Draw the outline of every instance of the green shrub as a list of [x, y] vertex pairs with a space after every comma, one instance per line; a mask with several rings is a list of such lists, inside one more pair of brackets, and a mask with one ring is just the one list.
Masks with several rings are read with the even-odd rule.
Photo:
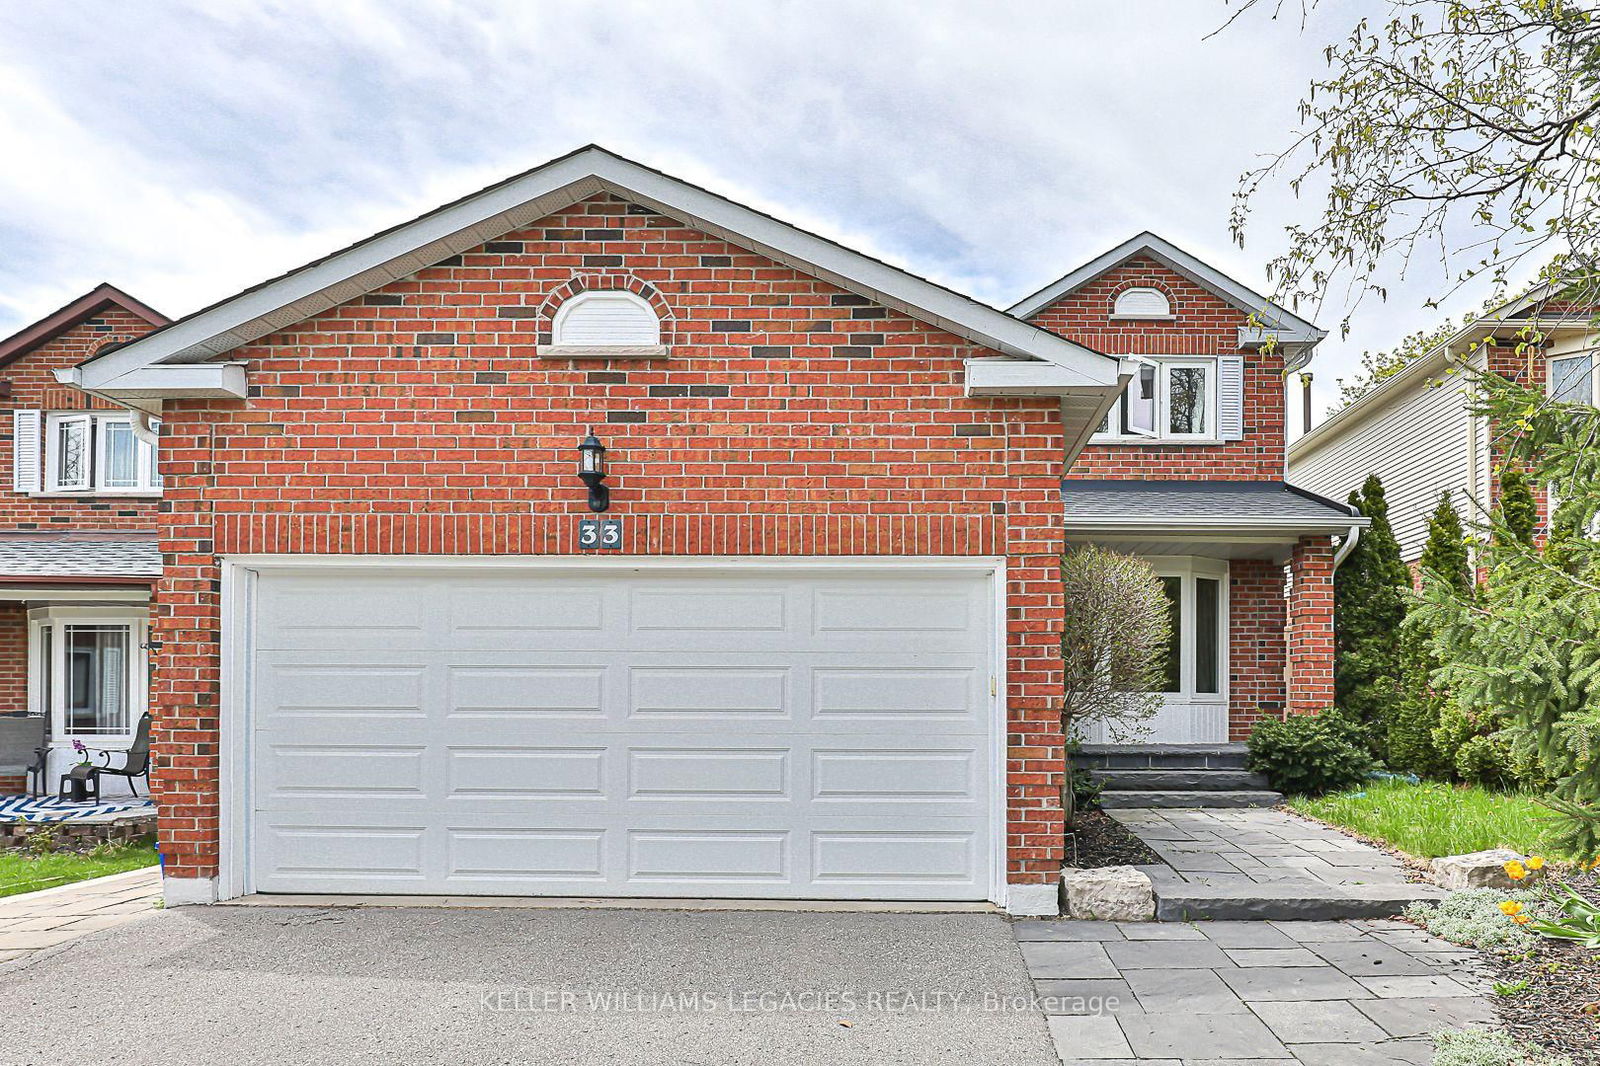
[[1541, 938], [1526, 927], [1510, 920], [1498, 907], [1501, 902], [1511, 900], [1524, 904], [1530, 916], [1549, 917], [1543, 894], [1528, 890], [1507, 891], [1496, 889], [1480, 888], [1453, 892], [1437, 904], [1413, 903], [1405, 909], [1404, 916], [1422, 925], [1431, 933], [1453, 943], [1486, 951], [1524, 952], [1534, 947]]
[[1502, 1032], [1476, 1029], [1443, 1030], [1434, 1034], [1435, 1052], [1431, 1066], [1571, 1066], [1571, 1060], [1565, 1056], [1552, 1055], [1534, 1046], [1524, 1044], [1508, 1034]]
[[1259, 722], [1248, 739], [1247, 768], [1265, 774], [1275, 789], [1292, 795], [1315, 795], [1352, 787], [1364, 781], [1376, 767], [1367, 747], [1361, 726], [1337, 710], [1330, 709], [1318, 715], [1289, 715], [1282, 719], [1265, 719]]

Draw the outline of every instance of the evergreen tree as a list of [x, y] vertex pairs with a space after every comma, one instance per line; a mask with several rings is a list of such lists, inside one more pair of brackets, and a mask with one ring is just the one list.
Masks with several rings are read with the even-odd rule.
[[1426, 579], [1420, 615], [1434, 635], [1434, 650], [1443, 664], [1437, 676], [1465, 710], [1490, 709], [1502, 718], [1515, 757], [1536, 759], [1540, 772], [1554, 783], [1545, 802], [1566, 816], [1563, 848], [1582, 861], [1600, 858], [1600, 679], [1600, 539], [1578, 533], [1592, 529], [1600, 512], [1600, 409], [1587, 405], [1552, 403], [1544, 390], [1478, 371], [1479, 399], [1473, 411], [1509, 431], [1507, 467], [1524, 464], [1538, 484], [1550, 485], [1557, 502], [1550, 522], [1551, 536], [1541, 545], [1526, 542], [1526, 525], [1512, 527], [1516, 510], [1503, 504], [1491, 513], [1491, 536], [1484, 550], [1485, 583], [1475, 594], [1465, 597], [1444, 581]]
[[[1440, 665], [1432, 649], [1432, 635], [1416, 612], [1409, 614], [1399, 640], [1400, 685], [1397, 702], [1388, 726], [1388, 762], [1392, 768], [1412, 772], [1425, 777], [1446, 777], [1452, 769], [1453, 752], [1439, 749], [1434, 736], [1449, 698], [1448, 693], [1434, 684], [1431, 678]], [[1467, 542], [1460, 517], [1446, 492], [1430, 518], [1428, 539], [1418, 564], [1426, 579], [1444, 582], [1459, 595], [1468, 596], [1472, 588], [1472, 571]]]
[[1500, 474], [1500, 495], [1498, 505], [1502, 518], [1501, 524], [1508, 535], [1524, 545], [1533, 545], [1538, 518], [1537, 504], [1528, 480], [1522, 470], [1515, 466], [1509, 466]]
[[1365, 727], [1377, 755], [1385, 755], [1387, 725], [1395, 705], [1399, 665], [1397, 637], [1405, 617], [1404, 592], [1412, 584], [1388, 520], [1388, 509], [1383, 485], [1377, 475], [1368, 476], [1359, 494], [1353, 494], [1350, 502], [1372, 521], [1334, 576], [1336, 624], [1335, 684], [1337, 705]]

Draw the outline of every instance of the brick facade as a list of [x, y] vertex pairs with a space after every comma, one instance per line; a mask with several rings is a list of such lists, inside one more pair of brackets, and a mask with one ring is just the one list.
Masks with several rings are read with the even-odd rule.
[[[158, 588], [157, 777], [167, 874], [182, 878], [214, 876], [218, 860], [219, 554], [238, 552], [509, 554], [567, 552], [585, 497], [573, 474], [576, 442], [593, 426], [609, 449], [613, 513], [627, 519], [634, 554], [1001, 555], [1007, 559], [1008, 879], [1014, 883], [1052, 883], [1062, 861], [1058, 555], [1062, 544], [1059, 484], [1064, 441], [1054, 400], [964, 397], [962, 359], [987, 353], [968, 342], [634, 205], [600, 196], [232, 353], [250, 367], [251, 401], [171, 401], [162, 426], [167, 505], [161, 529], [168, 570]], [[671, 358], [659, 360], [541, 360], [534, 350], [548, 335], [557, 292], [573, 281], [631, 288], [671, 309]]]
[[[1069, 480], [1078, 478], [1282, 481], [1286, 452], [1282, 354], [1239, 349], [1239, 331], [1249, 324], [1249, 314], [1150, 257], [1136, 257], [1084, 284], [1033, 316], [1033, 322], [1111, 355], [1244, 356], [1244, 433], [1242, 439], [1217, 444], [1190, 443], [1089, 444], [1066, 476]], [[1330, 600], [1326, 628], [1315, 623], [1303, 610], [1291, 629], [1291, 603], [1286, 568], [1261, 559], [1233, 559], [1230, 563], [1229, 738], [1242, 741], [1260, 717], [1316, 708], [1332, 703], [1332, 621]], [[1116, 295], [1131, 287], [1154, 287], [1168, 296], [1171, 321], [1116, 320], [1111, 317]], [[1297, 551], [1289, 562], [1304, 588], [1317, 589], [1325, 582], [1331, 598], [1331, 570], [1324, 576], [1316, 557]], [[1327, 698], [1315, 708], [1313, 692], [1327, 689]]]
[[[152, 329], [149, 322], [121, 308], [109, 307], [0, 369], [0, 382], [10, 382], [11, 397], [0, 401], [3, 410], [36, 409], [45, 411], [120, 410], [55, 380], [52, 372], [79, 364], [107, 344], [129, 340]], [[11, 491], [10, 477], [13, 449], [11, 417], [8, 413], [0, 416], [0, 469], [5, 475], [5, 490], [0, 492], [0, 531], [95, 530], [123, 530], [154, 531], [160, 500], [153, 497], [72, 495], [68, 496], [27, 496]]]
[[[1070, 478], [1124, 478], [1224, 480], [1283, 480], [1285, 457], [1284, 392], [1281, 355], [1239, 351], [1238, 330], [1247, 325], [1249, 316], [1204, 288], [1148, 258], [1135, 258], [1073, 291], [1032, 317], [1032, 322], [1111, 355], [1245, 355], [1244, 439], [1213, 445], [1175, 444], [1089, 445], [1066, 475]], [[1173, 321], [1113, 321], [1110, 317], [1116, 293], [1133, 286], [1157, 287], [1169, 297]]]
[[[52, 372], [78, 364], [109, 343], [129, 340], [152, 329], [150, 322], [122, 308], [110, 306], [0, 367], [0, 382], [9, 385], [9, 395], [0, 399], [0, 477], [5, 478], [0, 494], [0, 532], [132, 531], [155, 532], [160, 500], [154, 497], [72, 495], [68, 496], [28, 495], [12, 491], [13, 429], [10, 410], [33, 409], [44, 411], [114, 410], [118, 408], [57, 382]], [[20, 603], [0, 603], [0, 716], [18, 716], [27, 714], [27, 605]], [[0, 779], [0, 792], [20, 789], [19, 780]]]

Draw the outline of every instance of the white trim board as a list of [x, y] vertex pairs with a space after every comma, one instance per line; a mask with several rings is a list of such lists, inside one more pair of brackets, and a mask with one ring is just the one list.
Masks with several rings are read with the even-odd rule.
[[715, 570], [836, 572], [883, 571], [963, 572], [987, 575], [994, 593], [989, 666], [994, 680], [990, 697], [990, 901], [1005, 907], [1012, 890], [1035, 887], [1008, 885], [1006, 742], [1007, 644], [1007, 563], [1004, 557], [955, 557], [705, 556], [640, 559], [563, 555], [517, 557], [371, 556], [254, 554], [221, 557], [220, 694], [219, 825], [218, 900], [238, 898], [254, 892], [249, 866], [248, 803], [250, 780], [251, 619], [254, 613], [255, 581], [261, 572], [313, 569], [354, 571], [497, 570], [524, 572], [585, 570], [610, 573]]
[[588, 146], [445, 206], [204, 309], [78, 367], [81, 387], [95, 390], [144, 367], [162, 364], [204, 362], [599, 193], [612, 193], [1009, 356], [1055, 363], [1092, 388], [1116, 385], [1118, 361], [907, 272], [595, 146]]

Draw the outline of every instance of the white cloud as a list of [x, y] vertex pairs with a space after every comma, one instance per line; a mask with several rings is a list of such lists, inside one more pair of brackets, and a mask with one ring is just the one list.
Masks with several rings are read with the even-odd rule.
[[[18, 327], [104, 279], [177, 315], [590, 140], [1002, 305], [1143, 228], [1153, 229], [1258, 288], [1275, 229], [1296, 207], [1282, 190], [1266, 200], [1249, 250], [1232, 247], [1225, 222], [1238, 173], [1285, 140], [1303, 84], [1320, 66], [1322, 41], [1380, 0], [1328, 0], [1305, 36], [1296, 24], [1251, 17], [1207, 41], [1231, 9], [1203, 0], [1057, 5], [939, 0], [545, 3], [522, 0], [163, 0], [78, 0], [73, 4], [19, 3], [0, 10], [0, 335]], [[1318, 391], [1326, 399], [1363, 347], [1381, 347], [1434, 319], [1414, 282], [1364, 312], [1350, 342], [1328, 341], [1319, 359]], [[117, 46], [92, 56], [82, 50], [84, 25]]]

